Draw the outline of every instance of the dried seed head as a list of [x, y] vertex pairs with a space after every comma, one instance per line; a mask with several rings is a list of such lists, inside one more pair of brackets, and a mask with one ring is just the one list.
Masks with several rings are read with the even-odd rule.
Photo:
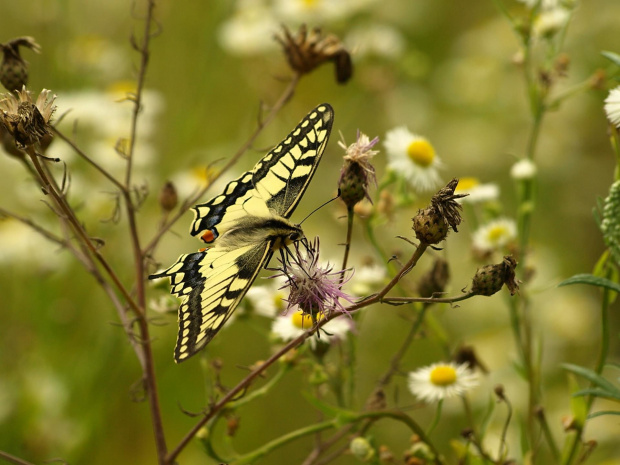
[[364, 134], [358, 131], [357, 137], [357, 141], [349, 146], [343, 140], [338, 143], [346, 152], [339, 182], [340, 196], [348, 208], [352, 208], [364, 198], [371, 200], [367, 190], [371, 180], [376, 184], [376, 179], [374, 166], [370, 163], [370, 159], [379, 152], [372, 149], [379, 140], [376, 136], [372, 141]]
[[458, 184], [458, 179], [454, 178], [445, 187], [441, 189], [432, 197], [430, 206], [423, 210], [419, 210], [417, 215], [413, 219], [414, 224], [413, 227], [417, 237], [420, 241], [429, 245], [437, 244], [446, 238], [450, 228], [457, 232], [457, 227], [462, 221], [460, 214], [462, 206], [455, 200], [466, 196], [468, 194], [454, 194], [454, 190]]
[[172, 182], [167, 181], [164, 185], [161, 190], [159, 196], [159, 203], [161, 207], [164, 212], [169, 212], [173, 210], [176, 206], [178, 202], [178, 198], [176, 189]]
[[20, 56], [19, 46], [27, 47], [40, 54], [40, 47], [32, 37], [21, 37], [12, 40], [4, 44], [0, 44], [0, 50], [3, 54], [3, 58], [0, 67], [0, 82], [7, 90], [16, 92], [28, 83], [28, 63]]
[[418, 283], [418, 292], [421, 297], [431, 297], [435, 294], [442, 293], [450, 277], [448, 262], [439, 258], [436, 259], [432, 269], [428, 271], [425, 275], [423, 275]]
[[487, 265], [477, 270], [472, 282], [472, 292], [477, 295], [491, 296], [500, 290], [505, 283], [513, 296], [518, 289], [518, 285], [515, 279], [515, 270], [517, 263], [515, 259], [511, 256], [505, 256], [502, 263], [493, 265]]
[[320, 28], [313, 28], [309, 33], [305, 25], [301, 25], [294, 37], [288, 29], [284, 26], [282, 35], [275, 35], [276, 40], [282, 45], [289, 64], [292, 69], [300, 74], [306, 74], [327, 61], [334, 61], [337, 82], [343, 84], [351, 78], [353, 72], [353, 68], [349, 52], [345, 48], [341, 41], [334, 34], [323, 35]]
[[448, 225], [441, 214], [436, 211], [432, 206], [423, 210], [419, 210], [417, 215], [413, 219], [413, 228], [418, 239], [423, 243], [433, 245], [431, 244], [436, 244], [444, 240], [448, 233]]
[[44, 136], [53, 134], [49, 128], [49, 122], [56, 108], [54, 104], [55, 95], [50, 98], [50, 91], [44, 89], [40, 94], [35, 104], [32, 100], [30, 92], [24, 87], [16, 95], [9, 93], [3, 94], [0, 103], [0, 121], [8, 132], [12, 135], [18, 148], [22, 148], [39, 142]]
[[479, 359], [477, 355], [473, 346], [465, 345], [461, 345], [458, 349], [453, 358], [454, 361], [459, 364], [466, 364], [471, 370], [480, 369], [483, 373], [487, 373], [488, 371], [484, 365]]

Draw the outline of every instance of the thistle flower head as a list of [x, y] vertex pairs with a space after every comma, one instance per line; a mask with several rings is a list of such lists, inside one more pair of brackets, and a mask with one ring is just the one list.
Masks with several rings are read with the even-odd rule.
[[320, 314], [328, 315], [333, 311], [346, 312], [345, 308], [340, 301], [340, 299], [352, 302], [352, 298], [341, 289], [343, 284], [347, 282], [350, 277], [344, 278], [343, 271], [334, 271], [330, 265], [319, 266], [319, 241], [318, 236], [313, 242], [305, 245], [305, 251], [301, 250], [300, 241], [295, 243], [293, 253], [288, 255], [287, 259], [282, 265], [282, 275], [286, 280], [286, 284], [280, 289], [289, 288], [288, 308], [297, 307], [303, 312], [312, 316]]
[[0, 103], [0, 121], [6, 129], [15, 139], [17, 146], [21, 148], [30, 145], [37, 143], [40, 139], [46, 135], [50, 135], [49, 122], [56, 108], [54, 104], [56, 96], [54, 95], [50, 97], [51, 91], [44, 89], [39, 95], [35, 104], [32, 99], [31, 93], [23, 86], [21, 90], [15, 95], [11, 93], [3, 94]]
[[344, 85], [351, 77], [353, 72], [353, 67], [350, 55], [339, 38], [332, 34], [323, 35], [320, 28], [314, 28], [309, 31], [305, 25], [301, 25], [297, 33], [293, 36], [287, 27], [283, 27], [282, 35], [275, 35], [276, 40], [282, 45], [289, 64], [292, 69], [300, 74], [307, 74], [324, 63], [330, 61], [334, 62], [337, 82]]
[[338, 144], [345, 150], [344, 163], [341, 173], [339, 183], [340, 194], [341, 198], [350, 209], [364, 198], [371, 200], [368, 191], [368, 186], [371, 180], [376, 186], [376, 175], [374, 166], [370, 163], [370, 159], [376, 155], [378, 151], [372, 149], [380, 139], [376, 137], [372, 140], [358, 130], [356, 143], [347, 146], [343, 138]]
[[26, 36], [14, 39], [6, 43], [0, 45], [0, 50], [3, 54], [3, 58], [0, 64], [0, 83], [8, 90], [12, 92], [17, 91], [27, 84], [28, 80], [28, 64], [21, 56], [19, 47], [23, 46], [32, 49], [35, 53], [40, 53], [40, 45], [31, 37]]

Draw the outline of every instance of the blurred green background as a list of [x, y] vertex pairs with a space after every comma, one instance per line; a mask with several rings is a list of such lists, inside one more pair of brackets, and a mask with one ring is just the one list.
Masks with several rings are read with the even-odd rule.
[[[321, 10], [321, 1], [284, 0], [279, 2], [158, 2], [155, 14], [162, 31], [152, 40], [144, 113], [134, 180], [151, 190], [139, 216], [142, 241], [150, 240], [160, 220], [157, 191], [170, 178], [185, 195], [194, 187], [197, 169], [235, 153], [255, 127], [260, 102], [274, 103], [291, 74], [280, 51], [274, 46], [252, 51], [228, 29], [238, 19], [244, 32], [243, 12], [253, 11], [275, 27], [262, 37], [268, 45], [279, 23], [318, 25], [353, 44], [354, 78], [344, 86], [336, 84], [329, 64], [302, 79], [294, 97], [225, 180], [252, 166], [263, 151], [276, 143], [317, 103], [331, 102], [336, 114], [334, 132], [318, 174], [294, 217], [300, 219], [336, 192], [342, 153], [336, 143], [340, 130], [350, 144], [358, 128], [373, 137], [401, 124], [430, 139], [444, 163], [443, 179], [471, 176], [500, 185], [504, 215], [514, 217], [515, 195], [508, 169], [524, 152], [531, 122], [521, 70], [515, 62], [520, 47], [509, 25], [491, 1], [468, 2], [466, 6], [447, 0], [337, 2], [339, 11]], [[0, 221], [0, 285], [2, 289], [0, 336], [0, 449], [37, 463], [60, 457], [71, 464], [155, 463], [155, 454], [147, 404], [134, 402], [140, 368], [104, 292], [67, 253], [7, 221]], [[606, 197], [614, 166], [603, 107], [606, 90], [588, 90], [569, 99], [545, 119], [536, 160], [539, 168], [538, 203], [533, 225], [532, 252], [536, 275], [531, 287], [535, 305], [536, 337], [543, 341], [544, 398], [553, 432], [562, 437], [560, 418], [570, 413], [566, 376], [558, 365], [567, 362], [591, 366], [598, 346], [597, 293], [581, 288], [554, 288], [559, 281], [574, 274], [589, 271], [605, 248], [591, 213], [598, 197]], [[135, 79], [139, 58], [128, 42], [132, 31], [141, 36], [143, 2], [35, 0], [0, 4], [0, 41], [30, 34], [42, 47], [41, 55], [22, 50], [30, 65], [30, 90], [51, 89], [58, 95], [58, 116], [72, 107], [60, 126], [69, 135], [77, 119], [76, 141], [116, 174], [122, 166], [113, 150], [116, 138], [128, 135], [128, 103], [111, 103]], [[222, 383], [232, 386], [247, 374], [244, 368], [270, 355], [267, 320], [241, 319], [226, 327], [201, 356], [176, 366], [171, 358], [176, 336], [176, 316], [163, 314], [151, 328], [168, 442], [173, 446], [196, 422], [179, 409], [198, 412], [208, 404], [211, 380], [205, 376], [205, 365], [215, 358], [223, 359]], [[524, 406], [526, 387], [510, 365], [515, 356], [503, 295], [433, 310], [452, 342], [472, 344], [490, 371], [473, 397], [478, 408], [487, 404], [492, 386], [501, 382], [517, 406]], [[111, 186], [87, 169], [60, 140], [50, 149], [66, 161], [72, 178], [72, 201], [92, 235], [106, 239], [103, 253], [131, 284], [131, 256], [126, 223], [103, 222], [115, 211]], [[569, 75], [558, 86], [564, 90], [610, 64], [599, 54], [603, 49], [619, 52], [618, 31], [620, 4], [617, 0], [590, 0], [577, 5], [564, 46], [570, 57]], [[243, 409], [235, 445], [241, 451], [249, 450], [292, 429], [317, 421], [317, 414], [302, 397], [307, 374], [300, 370], [287, 377], [270, 396]], [[402, 309], [375, 307], [365, 310], [357, 330], [356, 394], [362, 404], [406, 333]], [[20, 164], [0, 152], [0, 205], [58, 230], [56, 221]], [[334, 204], [317, 213], [304, 227], [307, 237], [321, 236], [324, 257], [339, 261], [345, 232], [344, 209]], [[450, 235], [445, 252], [452, 268], [451, 294], [466, 286], [477, 267], [470, 254], [471, 225], [466, 218], [460, 233]], [[589, 424], [586, 437], [600, 441], [591, 463], [618, 463], [618, 422], [599, 417]], [[159, 246], [154, 257], [164, 265], [201, 246], [186, 233], [191, 217], [189, 212]], [[410, 217], [429, 200], [422, 195], [418, 203], [376, 231], [386, 251], [411, 253], [395, 234], [411, 236]], [[402, 364], [405, 371], [442, 359], [442, 351], [432, 338], [417, 340]], [[385, 422], [372, 431], [378, 442], [399, 451], [405, 448], [410, 434], [399, 425]], [[292, 443], [264, 459], [262, 463], [300, 463], [312, 447], [312, 439]], [[461, 404], [447, 407], [438, 429], [438, 443], [445, 447], [465, 424], [448, 421]], [[401, 376], [388, 392], [388, 403], [406, 406], [414, 403]], [[354, 231], [353, 266], [374, 255], [359, 230]], [[179, 463], [211, 463], [195, 442], [180, 456]], [[431, 421], [432, 407], [412, 414], [422, 425]], [[413, 282], [431, 265], [427, 259], [407, 279]], [[384, 151], [375, 158], [379, 179], [385, 171]], [[504, 5], [519, 15], [525, 5], [508, 0]], [[617, 354], [617, 317], [612, 325], [612, 349]], [[511, 443], [518, 448], [518, 426], [513, 424]], [[343, 456], [336, 463], [355, 463], [351, 457]], [[164, 292], [152, 289], [152, 300]]]

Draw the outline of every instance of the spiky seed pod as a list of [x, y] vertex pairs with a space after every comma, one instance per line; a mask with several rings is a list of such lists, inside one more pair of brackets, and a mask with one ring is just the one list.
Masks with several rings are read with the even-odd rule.
[[518, 285], [515, 279], [515, 269], [517, 264], [515, 259], [511, 256], [505, 256], [503, 262], [499, 264], [487, 265], [478, 269], [473, 279], [472, 286], [472, 293], [477, 295], [490, 296], [497, 293], [505, 283], [513, 296], [518, 289]]
[[432, 269], [422, 276], [417, 286], [419, 295], [423, 297], [431, 297], [436, 294], [442, 293], [444, 290], [446, 285], [449, 280], [450, 276], [448, 264], [444, 259], [436, 259]]
[[168, 181], [164, 185], [161, 190], [159, 196], [159, 203], [161, 207], [164, 212], [169, 212], [173, 210], [177, 205], [178, 201], [178, 197], [176, 189], [172, 182]]
[[12, 40], [4, 44], [0, 44], [0, 50], [3, 54], [3, 58], [0, 67], [0, 83], [8, 90], [12, 92], [17, 91], [27, 84], [29, 75], [28, 70], [28, 64], [20, 55], [19, 47], [24, 46], [29, 48], [38, 53], [40, 52], [40, 47], [32, 37], [21, 37]]
[[430, 245], [437, 244], [445, 239], [448, 233], [448, 225], [441, 214], [436, 211], [432, 206], [423, 210], [419, 210], [417, 214], [413, 219], [413, 229], [415, 232], [417, 239], [426, 244]]
[[20, 148], [37, 143], [46, 135], [51, 135], [51, 131], [49, 126], [49, 122], [56, 108], [54, 104], [55, 95], [50, 98], [50, 91], [44, 89], [39, 95], [35, 104], [32, 100], [30, 93], [24, 86], [20, 92], [3, 94], [0, 103], [0, 121], [8, 132], [14, 137], [17, 147]]

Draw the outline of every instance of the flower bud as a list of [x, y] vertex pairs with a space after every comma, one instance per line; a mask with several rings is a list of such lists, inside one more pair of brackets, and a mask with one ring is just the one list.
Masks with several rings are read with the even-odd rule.
[[375, 455], [375, 450], [367, 439], [363, 437], [355, 437], [350, 443], [349, 448], [353, 456], [360, 460], [364, 462], [369, 462]]
[[518, 289], [518, 285], [515, 280], [515, 275], [514, 271], [517, 264], [515, 259], [511, 256], [505, 256], [502, 263], [493, 265], [487, 265], [478, 269], [473, 279], [472, 286], [472, 293], [477, 295], [490, 296], [497, 293], [505, 283], [513, 296]]
[[24, 46], [29, 48], [38, 53], [40, 52], [40, 47], [32, 37], [22, 37], [12, 40], [4, 44], [0, 44], [0, 50], [3, 54], [3, 58], [0, 64], [0, 83], [8, 90], [12, 92], [17, 91], [27, 84], [28, 80], [28, 64], [20, 55], [19, 47]]
[[423, 210], [419, 210], [417, 215], [413, 219], [413, 229], [415, 232], [417, 238], [423, 243], [431, 245], [437, 244], [445, 239], [448, 233], [448, 225], [441, 214], [432, 207]]
[[168, 181], [164, 185], [161, 190], [159, 196], [159, 203], [161, 207], [164, 212], [169, 212], [173, 210], [176, 206], [178, 202], [178, 198], [175, 186], [172, 182]]
[[359, 163], [353, 162], [345, 162], [339, 183], [340, 197], [347, 207], [351, 208], [366, 197], [367, 176], [363, 168]]
[[443, 292], [450, 277], [448, 263], [444, 260], [440, 258], [436, 259], [432, 269], [428, 271], [425, 275], [423, 275], [418, 283], [418, 292], [421, 297], [431, 297], [435, 294], [438, 294]]

